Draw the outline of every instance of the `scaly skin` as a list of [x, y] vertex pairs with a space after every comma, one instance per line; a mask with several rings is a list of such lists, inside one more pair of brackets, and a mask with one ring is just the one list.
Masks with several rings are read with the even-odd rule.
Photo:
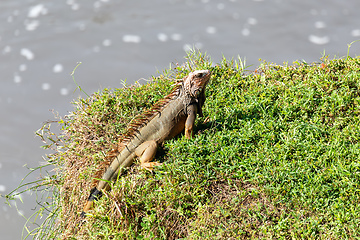
[[166, 140], [171, 139], [180, 133], [185, 129], [185, 137], [190, 139], [193, 135], [193, 129], [197, 113], [202, 117], [202, 107], [205, 101], [205, 88], [210, 78], [211, 74], [209, 70], [200, 70], [191, 73], [186, 77], [182, 81], [174, 92], [165, 98], [165, 103], [160, 104], [158, 110], [149, 117], [144, 125], [133, 131], [129, 139], [124, 145], [122, 149], [114, 159], [101, 178], [96, 187], [91, 190], [90, 195], [81, 215], [83, 216], [93, 207], [93, 201], [99, 199], [102, 194], [102, 190], [107, 190], [110, 188], [108, 182], [116, 179], [118, 175], [126, 168], [132, 165], [135, 158], [139, 157], [141, 167], [150, 170], [155, 166], [161, 165], [157, 162], [152, 162], [159, 144]]

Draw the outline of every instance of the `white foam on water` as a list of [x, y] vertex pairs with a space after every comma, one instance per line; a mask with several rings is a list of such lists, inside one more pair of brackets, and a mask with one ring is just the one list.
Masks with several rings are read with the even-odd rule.
[[360, 35], [360, 29], [355, 29], [351, 31], [351, 35], [354, 37], [359, 37]]
[[59, 64], [55, 64], [53, 67], [53, 72], [55, 73], [59, 73], [63, 71], [63, 65], [58, 63]]
[[14, 83], [19, 84], [23, 81], [22, 80], [21, 76], [20, 76], [16, 73], [15, 72], [14, 77], [13, 79]]
[[158, 40], [162, 42], [164, 42], [168, 41], [168, 36], [164, 33], [159, 33], [157, 36]]
[[186, 44], [183, 46], [183, 50], [186, 52], [193, 50], [192, 49], [192, 45], [190, 44]]
[[37, 5], [36, 5], [30, 8], [28, 13], [28, 17], [31, 18], [36, 18], [40, 16], [40, 14], [44, 15], [47, 14], [48, 11], [43, 4], [39, 4]]
[[48, 83], [42, 83], [42, 87], [41, 85], [42, 90], [46, 91], [50, 89], [51, 87], [52, 86]]
[[74, 12], [75, 11], [79, 10], [80, 6], [79, 4], [75, 3], [72, 5], [71, 4], [71, 8]]
[[11, 52], [12, 50], [11, 46], [8, 45], [4, 47], [2, 52], [4, 53], [2, 54], [6, 54]]
[[315, 44], [321, 45], [326, 44], [330, 42], [330, 38], [327, 36], [323, 36], [309, 35], [308, 40], [309, 38], [309, 41]]
[[199, 49], [203, 48], [203, 43], [199, 42], [196, 42], [195, 44], [195, 48]]
[[210, 34], [215, 34], [217, 31], [216, 27], [212, 26], [209, 26], [206, 28], [206, 32]]
[[249, 36], [250, 34], [250, 30], [248, 28], [244, 28], [242, 31], [242, 35], [245, 36]]
[[64, 96], [65, 96], [69, 94], [69, 90], [66, 88], [61, 88], [60, 90], [60, 94]]
[[200, 49], [203, 47], [203, 43], [199, 42], [196, 42], [196, 43], [192, 45], [190, 44], [184, 44], [183, 46], [183, 50], [187, 52], [190, 51], [194, 50], [193, 49], [193, 48]]
[[9, 23], [13, 22], [13, 16], [8, 16], [7, 21]]
[[40, 24], [40, 21], [35, 19], [33, 20], [28, 20], [28, 19], [24, 21], [25, 29], [28, 31], [33, 31], [37, 29]]
[[171, 39], [175, 41], [180, 41], [182, 39], [182, 35], [178, 33], [175, 33], [171, 35]]
[[26, 48], [22, 48], [20, 51], [20, 55], [24, 56], [27, 60], [31, 60], [34, 59], [34, 55], [32, 51]]
[[94, 46], [93, 48], [93, 52], [97, 52], [96, 53], [100, 51], [100, 47], [98, 46]]
[[123, 41], [127, 43], [140, 43], [141, 41], [141, 37], [137, 35], [124, 35], [123, 37]]
[[318, 15], [318, 11], [315, 9], [311, 9], [310, 11], [311, 15], [315, 16]]
[[22, 72], [27, 70], [27, 65], [26, 64], [23, 64], [19, 65], [19, 71], [21, 71]]
[[85, 23], [82, 23], [78, 24], [78, 28], [81, 32], [82, 31], [86, 30], [86, 26]]
[[99, 1], [96, 1], [96, 3], [95, 1], [93, 5], [94, 9], [97, 9], [101, 7], [102, 5], [103, 4]]
[[106, 39], [104, 40], [103, 40], [102, 44], [104, 44], [102, 45], [106, 47], [111, 46], [112, 42], [110, 39]]
[[315, 24], [315, 28], [322, 29], [320, 28], [325, 28], [326, 26], [326, 24], [325, 23], [321, 21], [316, 21], [318, 22], [315, 22], [314, 26]]
[[219, 10], [223, 10], [225, 7], [225, 5], [223, 3], [219, 3], [218, 5], [217, 3], [217, 7]]
[[257, 19], [252, 17], [251, 17], [247, 19], [248, 24], [252, 25], [256, 25], [257, 23]]

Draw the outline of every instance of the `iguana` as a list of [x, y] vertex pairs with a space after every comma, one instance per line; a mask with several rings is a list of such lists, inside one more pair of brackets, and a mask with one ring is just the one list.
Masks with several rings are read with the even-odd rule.
[[84, 217], [88, 211], [92, 208], [94, 200], [100, 199], [103, 190], [108, 190], [110, 187], [108, 182], [116, 179], [118, 175], [126, 168], [132, 165], [135, 158], [138, 157], [140, 161], [140, 166], [151, 171], [154, 166], [160, 165], [160, 163], [152, 161], [156, 153], [157, 147], [166, 140], [171, 139], [180, 133], [185, 129], [185, 137], [190, 139], [193, 135], [193, 129], [197, 113], [202, 117], [202, 107], [205, 101], [205, 88], [210, 78], [211, 72], [208, 70], [199, 70], [190, 73], [178, 83], [171, 93], [154, 105], [150, 110], [145, 112], [132, 122], [122, 140], [120, 140], [119, 149], [115, 151], [116, 153], [112, 162], [107, 168], [95, 187], [91, 191], [87, 201], [81, 214]]

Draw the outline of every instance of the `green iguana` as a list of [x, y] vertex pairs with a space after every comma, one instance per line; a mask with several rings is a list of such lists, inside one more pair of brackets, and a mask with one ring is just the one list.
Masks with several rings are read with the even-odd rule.
[[197, 113], [202, 117], [202, 107], [205, 101], [205, 88], [210, 78], [211, 72], [208, 70], [198, 70], [191, 73], [178, 83], [171, 93], [156, 104], [148, 111], [139, 116], [136, 120], [131, 123], [127, 132], [122, 140], [120, 141], [119, 148], [116, 152], [114, 159], [94, 188], [91, 190], [90, 195], [81, 214], [84, 217], [87, 211], [91, 209], [94, 201], [100, 198], [102, 194], [102, 190], [108, 190], [110, 187], [108, 182], [116, 179], [118, 175], [126, 168], [132, 165], [135, 158], [139, 156], [140, 164], [144, 169], [152, 170], [154, 166], [160, 165], [160, 163], [152, 161], [156, 153], [157, 147], [166, 140], [171, 139], [180, 133], [185, 129], [185, 137], [190, 139], [193, 135], [193, 128]]

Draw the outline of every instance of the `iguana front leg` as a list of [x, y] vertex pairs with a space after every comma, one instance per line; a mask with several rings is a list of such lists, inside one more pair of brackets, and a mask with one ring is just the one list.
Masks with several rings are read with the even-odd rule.
[[197, 111], [197, 107], [196, 104], [191, 104], [191, 105], [187, 107], [187, 118], [185, 124], [185, 137], [188, 139], [192, 138], [194, 134], [193, 133], [194, 126], [196, 118]]
[[[147, 141], [141, 144], [135, 151], [136, 156], [138, 156], [140, 161], [140, 166], [148, 170], [152, 171], [154, 166], [158, 166], [162, 164], [158, 162], [151, 162], [154, 158], [158, 147], [158, 143], [154, 140], [150, 140], [152, 141]], [[192, 104], [187, 107], [187, 117], [185, 123], [185, 137], [189, 139], [193, 137], [193, 131], [197, 113], [197, 106], [196, 104]]]
[[135, 154], [139, 157], [140, 162], [140, 166], [150, 171], [152, 171], [154, 166], [157, 166], [162, 165], [158, 162], [150, 162], [154, 159], [158, 146], [157, 142], [154, 140], [150, 140], [152, 141], [147, 141], [143, 143], [135, 150]]

